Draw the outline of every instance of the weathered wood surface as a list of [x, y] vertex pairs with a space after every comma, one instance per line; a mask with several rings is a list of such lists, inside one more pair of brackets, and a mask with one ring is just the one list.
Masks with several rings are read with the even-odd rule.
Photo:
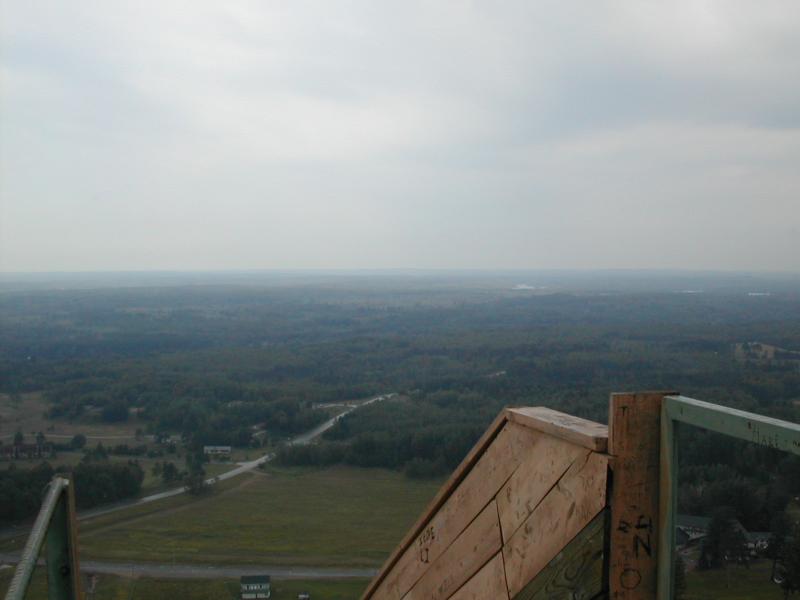
[[604, 510], [599, 514], [535, 577], [512, 600], [591, 600], [604, 591], [604, 575], [603, 571], [606, 527], [608, 511]]
[[375, 591], [373, 597], [380, 600], [401, 598], [428, 569], [448, 548], [474, 518], [494, 497], [525, 457], [529, 455], [536, 439], [535, 432], [514, 423], [506, 423], [498, 435], [440, 509], [423, 528], [411, 545], [407, 548]]
[[504, 560], [509, 594], [513, 597], [521, 591], [530, 580], [541, 572], [548, 564], [606, 505], [607, 456], [593, 452], [588, 454], [585, 461], [575, 462], [503, 547]]
[[407, 600], [446, 600], [496, 554], [501, 550], [502, 543], [496, 504], [493, 500], [445, 551], [438, 559], [434, 561], [419, 580], [403, 598]]
[[529, 454], [507, 482], [497, 499], [503, 537], [506, 542], [535, 509], [550, 490], [576, 460], [585, 461], [590, 451], [572, 443], [541, 432], [536, 432], [533, 446]]
[[[605, 426], [544, 408], [520, 408], [504, 410], [458, 468], [401, 543], [362, 596], [362, 600], [446, 600], [448, 594], [481, 594], [483, 587], [497, 582], [488, 569], [502, 566], [511, 591], [518, 591], [556, 555], [605, 505], [607, 462], [605, 456], [590, 451], [604, 451], [607, 446], [607, 430]], [[497, 528], [503, 548], [501, 557], [484, 556], [478, 561], [471, 558], [481, 546], [465, 552], [463, 536], [477, 524], [476, 515], [484, 515], [489, 506], [495, 507]], [[480, 568], [480, 577], [474, 574]]]
[[508, 600], [508, 594], [506, 584], [502, 553], [498, 552], [486, 565], [452, 596], [449, 600]]
[[441, 488], [383, 565], [378, 574], [371, 581], [361, 598], [363, 600], [393, 598], [401, 598], [397, 595], [396, 586], [392, 586], [394, 590], [395, 596], [389, 595], [389, 591], [386, 581], [397, 567], [398, 562], [403, 558], [413, 544], [417, 542], [431, 518], [435, 515], [449, 498], [452, 493], [464, 480], [489, 446], [493, 443], [497, 435], [502, 431], [508, 420], [506, 411], [501, 411], [490, 426], [485, 432]]
[[610, 401], [609, 420], [610, 427], [609, 446], [613, 476], [613, 487], [610, 501], [611, 513], [609, 595], [614, 600], [652, 599], [656, 597], [657, 577], [657, 522], [659, 515], [659, 447], [661, 402], [665, 391], [631, 394], [613, 394]]
[[597, 452], [606, 452], [608, 443], [608, 426], [593, 422], [544, 407], [522, 407], [507, 410], [509, 420], [571, 442]]

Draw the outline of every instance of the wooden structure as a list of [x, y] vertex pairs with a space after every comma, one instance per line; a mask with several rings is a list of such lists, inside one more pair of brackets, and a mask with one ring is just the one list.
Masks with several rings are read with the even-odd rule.
[[608, 426], [540, 407], [505, 408], [462, 462], [368, 587], [361, 600], [428, 600], [647, 599], [656, 598], [659, 506], [659, 432], [661, 400], [668, 393], [612, 394]]

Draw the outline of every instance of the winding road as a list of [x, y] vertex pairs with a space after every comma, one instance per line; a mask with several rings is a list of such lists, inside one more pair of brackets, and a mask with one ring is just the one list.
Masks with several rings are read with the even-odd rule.
[[[367, 568], [334, 568], [324, 567], [251, 565], [229, 566], [145, 563], [119, 563], [96, 561], [81, 561], [81, 569], [86, 572], [131, 576], [133, 573], [149, 577], [170, 578], [215, 579], [268, 572], [274, 577], [280, 579], [315, 579], [361, 577], [370, 578], [378, 571]], [[89, 519], [185, 493], [189, 489], [183, 486], [132, 500], [82, 512], [76, 517], [80, 520]], [[286, 442], [290, 445], [303, 445], [311, 442], [333, 426], [341, 418], [359, 408], [394, 397], [396, 392], [373, 397], [363, 402], [349, 404], [346, 410], [309, 431], [299, 435]], [[273, 460], [277, 454], [270, 452], [254, 460], [241, 463], [231, 470], [206, 480], [206, 485], [212, 485], [245, 473]], [[18, 561], [19, 553], [0, 553], [0, 564], [14, 564]], [[0, 539], [14, 536], [24, 532], [23, 527], [12, 527], [0, 532]]]
[[[87, 519], [119, 511], [129, 507], [136, 506], [182, 494], [188, 491], [186, 485], [176, 488], [142, 497], [137, 499], [79, 513], [78, 520]], [[309, 443], [335, 425], [338, 420], [361, 407], [396, 396], [396, 392], [387, 394], [379, 395], [357, 404], [351, 404], [348, 409], [307, 432], [299, 435], [286, 442], [290, 445], [303, 445]], [[276, 455], [273, 451], [254, 460], [240, 463], [231, 470], [204, 481], [208, 485], [213, 485], [217, 483], [237, 476], [254, 469], [274, 459]]]

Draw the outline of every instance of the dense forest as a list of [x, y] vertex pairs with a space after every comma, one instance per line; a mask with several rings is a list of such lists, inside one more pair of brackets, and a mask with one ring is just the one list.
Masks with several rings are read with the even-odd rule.
[[[78, 508], [88, 508], [134, 496], [139, 492], [144, 476], [142, 469], [134, 459], [124, 464], [93, 459], [92, 455], [87, 455], [87, 459], [70, 470], [75, 484], [76, 504]], [[0, 524], [10, 523], [29, 516], [37, 510], [41, 501], [44, 489], [56, 473], [66, 471], [66, 468], [53, 469], [46, 461], [30, 469], [17, 469], [13, 463], [0, 474]]]
[[[150, 434], [180, 434], [191, 447], [207, 444], [251, 445], [253, 427], [264, 429], [273, 442], [310, 428], [327, 417], [318, 406], [395, 391], [398, 396], [353, 412], [327, 432], [320, 444], [281, 448], [279, 459], [291, 464], [350, 464], [400, 469], [413, 477], [437, 476], [452, 470], [503, 405], [542, 405], [605, 422], [609, 392], [642, 389], [673, 389], [698, 398], [795, 421], [800, 420], [800, 364], [790, 352], [779, 353], [781, 360], [749, 360], [736, 353], [737, 344], [755, 341], [800, 351], [800, 279], [787, 276], [611, 273], [605, 274], [395, 275], [213, 280], [174, 285], [46, 289], [46, 285], [4, 285], [0, 298], [0, 390], [9, 396], [41, 391], [51, 420], [120, 422], [135, 413]], [[708, 514], [714, 506], [731, 505], [747, 528], [767, 529], [772, 515], [800, 490], [800, 464], [792, 458], [771, 456], [768, 451], [724, 442], [704, 432], [683, 432], [680, 509], [693, 514]], [[0, 481], [20, 477], [11, 470]]]

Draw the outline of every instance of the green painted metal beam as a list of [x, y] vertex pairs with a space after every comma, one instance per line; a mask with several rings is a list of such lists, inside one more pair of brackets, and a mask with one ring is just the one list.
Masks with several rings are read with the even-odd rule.
[[24, 600], [40, 551], [44, 545], [47, 568], [48, 592], [48, 600], [77, 600], [81, 599], [80, 572], [77, 554], [77, 539], [75, 521], [74, 493], [69, 480], [62, 477], [55, 477], [51, 482], [11, 582], [5, 596], [6, 600]]
[[68, 505], [67, 493], [62, 493], [59, 498], [55, 507], [47, 534], [46, 547], [46, 560], [48, 600], [74, 600], [72, 580], [77, 575], [73, 570], [70, 558], [70, 543]]
[[784, 421], [681, 396], [664, 397], [667, 418], [748, 441], [758, 445], [800, 455], [800, 425]]
[[25, 546], [6, 594], [6, 600], [23, 600], [39, 554], [43, 544], [58, 500], [61, 496], [63, 489], [68, 482], [62, 478], [54, 478], [51, 482], [37, 517]]
[[660, 462], [659, 507], [658, 568], [657, 595], [658, 599], [671, 599], [673, 595], [673, 562], [672, 558], [674, 551], [678, 477], [678, 447], [676, 442], [677, 424], [674, 420], [668, 417], [665, 404], [662, 400], [662, 407], [660, 429]]
[[660, 490], [658, 592], [658, 600], [671, 600], [673, 595], [673, 582], [678, 471], [678, 450], [676, 440], [677, 430], [681, 423], [694, 426], [740, 439], [765, 447], [800, 455], [800, 425], [682, 396], [665, 396], [662, 403], [660, 443]]

